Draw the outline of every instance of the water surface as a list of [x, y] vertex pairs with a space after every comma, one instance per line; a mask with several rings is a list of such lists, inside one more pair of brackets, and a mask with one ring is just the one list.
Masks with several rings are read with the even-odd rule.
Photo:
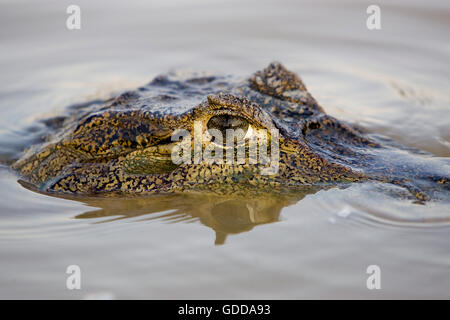
[[[449, 48], [450, 5], [445, 1], [378, 1], [382, 16], [382, 30], [370, 31], [365, 26], [367, 1], [239, 1], [168, 1], [146, 2], [76, 1], [82, 11], [82, 30], [70, 31], [65, 28], [66, 7], [74, 1], [0, 1], [0, 159], [3, 164], [0, 168], [0, 298], [237, 298], [450, 298], [450, 207], [441, 203], [415, 204], [407, 200], [397, 200], [379, 191], [375, 183], [355, 184], [348, 188], [306, 193], [294, 199], [220, 199], [213, 197], [168, 196], [155, 199], [61, 199], [32, 192], [22, 187], [7, 165], [42, 129], [34, 120], [59, 113], [68, 105], [107, 97], [146, 83], [159, 73], [182, 67], [245, 76], [264, 67], [273, 60], [278, 60], [300, 75], [308, 88], [329, 114], [357, 126], [378, 137], [387, 137], [429, 153], [427, 157], [445, 158], [450, 156], [450, 83]], [[82, 290], [66, 290], [66, 267], [72, 264], [80, 265], [82, 272]], [[382, 290], [368, 290], [366, 268], [373, 264], [379, 265], [382, 272]]]

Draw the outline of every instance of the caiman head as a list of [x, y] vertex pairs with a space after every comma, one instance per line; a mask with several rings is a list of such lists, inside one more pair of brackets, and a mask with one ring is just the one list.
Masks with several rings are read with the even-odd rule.
[[265, 69], [242, 81], [230, 77], [170, 74], [156, 77], [151, 83], [103, 104], [88, 104], [70, 109], [65, 117], [59, 117], [58, 121], [46, 120], [53, 127], [45, 142], [31, 147], [12, 167], [19, 172], [23, 183], [42, 192], [87, 195], [100, 194], [113, 195], [194, 192], [198, 191], [222, 194], [237, 194], [260, 193], [326, 187], [366, 179], [366, 174], [351, 164], [368, 161], [363, 148], [378, 148], [377, 144], [354, 129], [325, 114], [297, 75], [287, 70], [280, 63], [272, 63]]

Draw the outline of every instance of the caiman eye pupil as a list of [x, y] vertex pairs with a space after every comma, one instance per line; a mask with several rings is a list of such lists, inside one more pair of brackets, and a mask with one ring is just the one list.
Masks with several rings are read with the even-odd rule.
[[[237, 138], [238, 141], [243, 139], [245, 136], [249, 127], [249, 123], [243, 118], [238, 116], [226, 115], [218, 115], [210, 118], [207, 124], [207, 129], [215, 129], [219, 130], [222, 134], [223, 140], [225, 143], [226, 139], [226, 130], [231, 129], [235, 130], [234, 134]], [[241, 129], [242, 131], [235, 131]]]

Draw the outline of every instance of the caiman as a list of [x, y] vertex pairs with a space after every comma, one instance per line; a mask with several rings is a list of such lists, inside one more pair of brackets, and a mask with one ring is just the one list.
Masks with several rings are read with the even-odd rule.
[[[58, 195], [114, 195], [170, 194], [196, 192], [243, 195], [271, 193], [294, 193], [298, 190], [323, 189], [371, 180], [378, 181], [383, 185], [397, 185], [391, 191], [420, 203], [430, 200], [449, 200], [449, 162], [420, 151], [404, 147], [388, 139], [365, 133], [361, 129], [329, 116], [308, 91], [299, 76], [288, 70], [280, 63], [274, 62], [247, 79], [199, 73], [181, 74], [174, 72], [159, 76], [148, 84], [102, 103], [88, 103], [69, 108], [65, 115], [44, 120], [50, 132], [39, 142], [27, 149], [11, 167], [18, 172], [22, 184], [37, 191]], [[268, 130], [268, 142], [274, 139], [270, 134], [275, 128], [278, 134], [277, 172], [263, 175], [260, 170], [267, 165], [262, 163], [250, 163], [246, 149], [246, 163], [216, 163], [198, 162], [174, 163], [171, 156], [174, 147], [178, 142], [172, 139], [175, 132], [182, 129], [194, 135], [194, 123], [201, 124], [203, 137], [208, 130], [215, 129], [225, 133], [228, 129], [240, 129], [246, 134], [235, 138], [242, 143], [251, 138], [251, 133], [261, 129]]]

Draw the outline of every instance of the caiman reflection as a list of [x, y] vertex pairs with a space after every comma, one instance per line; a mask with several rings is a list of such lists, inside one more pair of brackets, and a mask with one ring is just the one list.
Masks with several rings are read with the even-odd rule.
[[180, 223], [199, 222], [215, 231], [216, 236], [215, 241], [216, 245], [224, 244], [228, 235], [248, 232], [258, 225], [277, 222], [280, 218], [280, 214], [282, 209], [299, 201], [308, 194], [315, 191], [306, 187], [303, 191], [289, 196], [270, 196], [249, 198], [212, 195], [194, 195], [184, 194], [162, 195], [150, 197], [126, 198], [95, 198], [80, 200], [89, 206], [98, 208], [76, 216], [77, 219], [85, 219], [102, 218], [101, 223], [130, 218], [141, 217], [138, 221], [158, 220], [170, 223]]

